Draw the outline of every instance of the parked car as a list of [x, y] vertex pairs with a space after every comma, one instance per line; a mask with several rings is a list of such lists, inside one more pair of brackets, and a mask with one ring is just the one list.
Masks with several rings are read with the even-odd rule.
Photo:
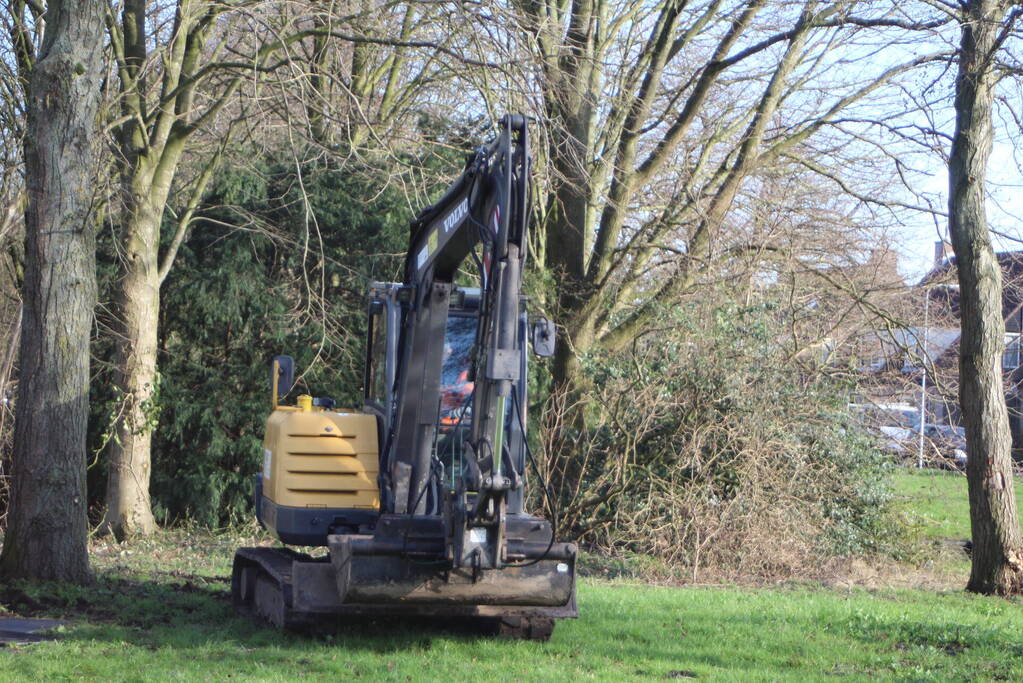
[[919, 432], [919, 410], [912, 405], [901, 403], [849, 404], [849, 408], [860, 417], [862, 424], [877, 436], [880, 447], [899, 457], [907, 457], [914, 448], [913, 437]]
[[945, 424], [927, 424], [924, 428], [924, 435], [930, 446], [931, 450], [938, 458], [938, 465], [947, 468], [963, 469], [967, 461], [967, 447], [964, 428], [960, 426], [953, 426]]
[[[878, 436], [880, 446], [897, 457], [915, 463], [920, 455], [920, 425], [919, 408], [906, 404], [850, 404], [850, 409], [861, 415], [864, 424]], [[944, 424], [924, 423], [924, 463], [933, 466], [962, 469], [967, 461], [965, 434], [963, 427]]]

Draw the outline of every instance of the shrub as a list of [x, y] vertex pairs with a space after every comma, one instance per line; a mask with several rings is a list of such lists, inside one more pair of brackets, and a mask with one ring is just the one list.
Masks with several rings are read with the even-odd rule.
[[[747, 575], [790, 575], [818, 565], [835, 555], [886, 551], [894, 530], [884, 458], [846, 409], [851, 385], [799, 367], [782, 347], [780, 324], [771, 305], [744, 306], [722, 300], [667, 312], [659, 331], [620, 353], [596, 353], [584, 360], [585, 387], [579, 400], [585, 405], [585, 427], [549, 429], [543, 469], [557, 491], [563, 532], [592, 547], [616, 554], [652, 555], [688, 569], [694, 577], [707, 565]], [[545, 423], [556, 426], [572, 409], [562, 396], [551, 396]]]

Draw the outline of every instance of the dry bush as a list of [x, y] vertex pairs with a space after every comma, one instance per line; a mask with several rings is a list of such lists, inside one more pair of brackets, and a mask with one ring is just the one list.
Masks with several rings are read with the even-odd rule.
[[587, 391], [574, 403], [559, 395], [547, 402], [548, 418], [542, 470], [558, 501], [561, 533], [605, 552], [652, 555], [697, 579], [706, 568], [735, 575], [771, 577], [795, 575], [821, 567], [837, 555], [881, 550], [893, 527], [887, 512], [883, 457], [846, 409], [851, 387], [799, 370], [782, 348], [776, 311], [769, 305], [742, 307], [727, 303], [666, 313], [662, 329], [623, 353], [586, 357]]

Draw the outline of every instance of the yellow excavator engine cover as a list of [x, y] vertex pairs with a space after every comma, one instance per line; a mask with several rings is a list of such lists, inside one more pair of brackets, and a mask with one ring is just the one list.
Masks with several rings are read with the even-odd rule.
[[[267, 421], [263, 449], [263, 465], [260, 485], [262, 500], [257, 502], [261, 520], [279, 539], [290, 542], [284, 537], [300, 530], [287, 528], [302, 520], [303, 528], [314, 520], [322, 529], [324, 545], [331, 515], [335, 512], [349, 510], [363, 512], [351, 518], [365, 519], [365, 513], [378, 513], [380, 506], [378, 479], [379, 461], [376, 417], [367, 413], [303, 410], [282, 406], [273, 411]], [[324, 515], [318, 515], [315, 510], [322, 510]]]

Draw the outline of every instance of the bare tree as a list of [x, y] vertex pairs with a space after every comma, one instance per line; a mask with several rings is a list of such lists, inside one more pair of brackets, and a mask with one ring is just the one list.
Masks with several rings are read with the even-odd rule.
[[72, 2], [52, 0], [41, 18], [45, 23], [44, 37], [28, 78], [27, 132], [24, 152], [27, 182], [26, 239], [23, 328], [20, 347], [21, 380], [16, 422], [9, 523], [0, 560], [0, 573], [7, 578], [28, 578], [83, 582], [91, 579], [88, 562], [85, 475], [89, 385], [89, 344], [96, 294], [93, 194], [95, 167], [96, 116], [100, 100], [104, 3], [99, 0]]
[[0, 12], [0, 20], [4, 25], [0, 33], [0, 52], [9, 56], [0, 60], [0, 530], [4, 527], [9, 490], [7, 485], [10, 460], [13, 446], [14, 397], [17, 385], [16, 366], [21, 324], [21, 306], [20, 293], [23, 282], [23, 264], [25, 196], [23, 154], [24, 144], [25, 98], [35, 32], [28, 27], [27, 7], [24, 2], [12, 2]]
[[955, 91], [956, 124], [949, 157], [949, 231], [956, 257], [961, 305], [960, 402], [966, 429], [969, 457], [967, 465], [973, 543], [971, 576], [967, 588], [971, 591], [1006, 595], [1023, 593], [1023, 548], [1012, 481], [1011, 438], [1001, 370], [1005, 328], [1002, 311], [1002, 276], [987, 223], [985, 201], [987, 166], [993, 139], [992, 109], [997, 79], [995, 68], [996, 54], [1021, 12], [1004, 0], [970, 0], [962, 3], [959, 19], [961, 35]]
[[[555, 273], [554, 304], [566, 329], [553, 372], [558, 385], [574, 385], [582, 358], [593, 348], [622, 349], [632, 343], [660, 314], [739, 246], [737, 199], [756, 174], [798, 160], [826, 179], [841, 181], [840, 137], [852, 140], [839, 121], [886, 84], [931, 56], [883, 69], [863, 61], [863, 70], [843, 82], [850, 67], [834, 68], [833, 56], [855, 41], [858, 32], [879, 27], [902, 29], [914, 24], [864, 3], [808, 1], [800, 3], [742, 2], [663, 2], [625, 5], [595, 0], [568, 3], [546, 2], [515, 3], [515, 13], [537, 57], [551, 188], [544, 211], [546, 242], [537, 249], [541, 261]], [[809, 141], [830, 135], [832, 151], [808, 148]]]
[[119, 241], [124, 263], [116, 294], [116, 336], [115, 383], [120, 400], [109, 443], [106, 513], [99, 529], [120, 538], [151, 533], [156, 528], [149, 497], [151, 432], [157, 415], [157, 333], [161, 284], [165, 281], [190, 226], [195, 211], [229, 138], [229, 129], [221, 132], [221, 140], [197, 161], [200, 168], [183, 195], [169, 241], [160, 254], [166, 207], [188, 142], [213, 122], [242, 83], [242, 77], [211, 67], [226, 45], [225, 27], [217, 25], [233, 4], [199, 0], [181, 0], [175, 4], [169, 27], [164, 24], [171, 12], [149, 13], [145, 0], [124, 0], [119, 19], [108, 8], [107, 23], [117, 70], [119, 116], [116, 128], [115, 164], [122, 189], [118, 206], [112, 207], [120, 222]]
[[[161, 287], [169, 274], [204, 193], [238, 123], [251, 143], [268, 144], [268, 125], [282, 127], [277, 137], [289, 142], [298, 168], [318, 156], [355, 154], [367, 139], [400, 126], [427, 82], [438, 77], [438, 55], [451, 51], [440, 42], [415, 40], [411, 30], [425, 18], [416, 4], [381, 7], [365, 2], [337, 3], [178, 0], [173, 6], [173, 20], [165, 25], [170, 9], [153, 13], [144, 0], [124, 0], [119, 19], [108, 14], [108, 26], [119, 79], [115, 156], [121, 184], [119, 250], [123, 257], [123, 273], [118, 283], [115, 376], [120, 403], [109, 444], [107, 507], [101, 530], [121, 538], [150, 533], [155, 527], [149, 496], [152, 431], [158, 420], [157, 330]], [[172, 221], [166, 221], [173, 188], [188, 185]], [[190, 181], [180, 183], [180, 170], [192, 146]], [[406, 59], [405, 50], [421, 50], [422, 59]], [[204, 152], [195, 141], [209, 131]]]

